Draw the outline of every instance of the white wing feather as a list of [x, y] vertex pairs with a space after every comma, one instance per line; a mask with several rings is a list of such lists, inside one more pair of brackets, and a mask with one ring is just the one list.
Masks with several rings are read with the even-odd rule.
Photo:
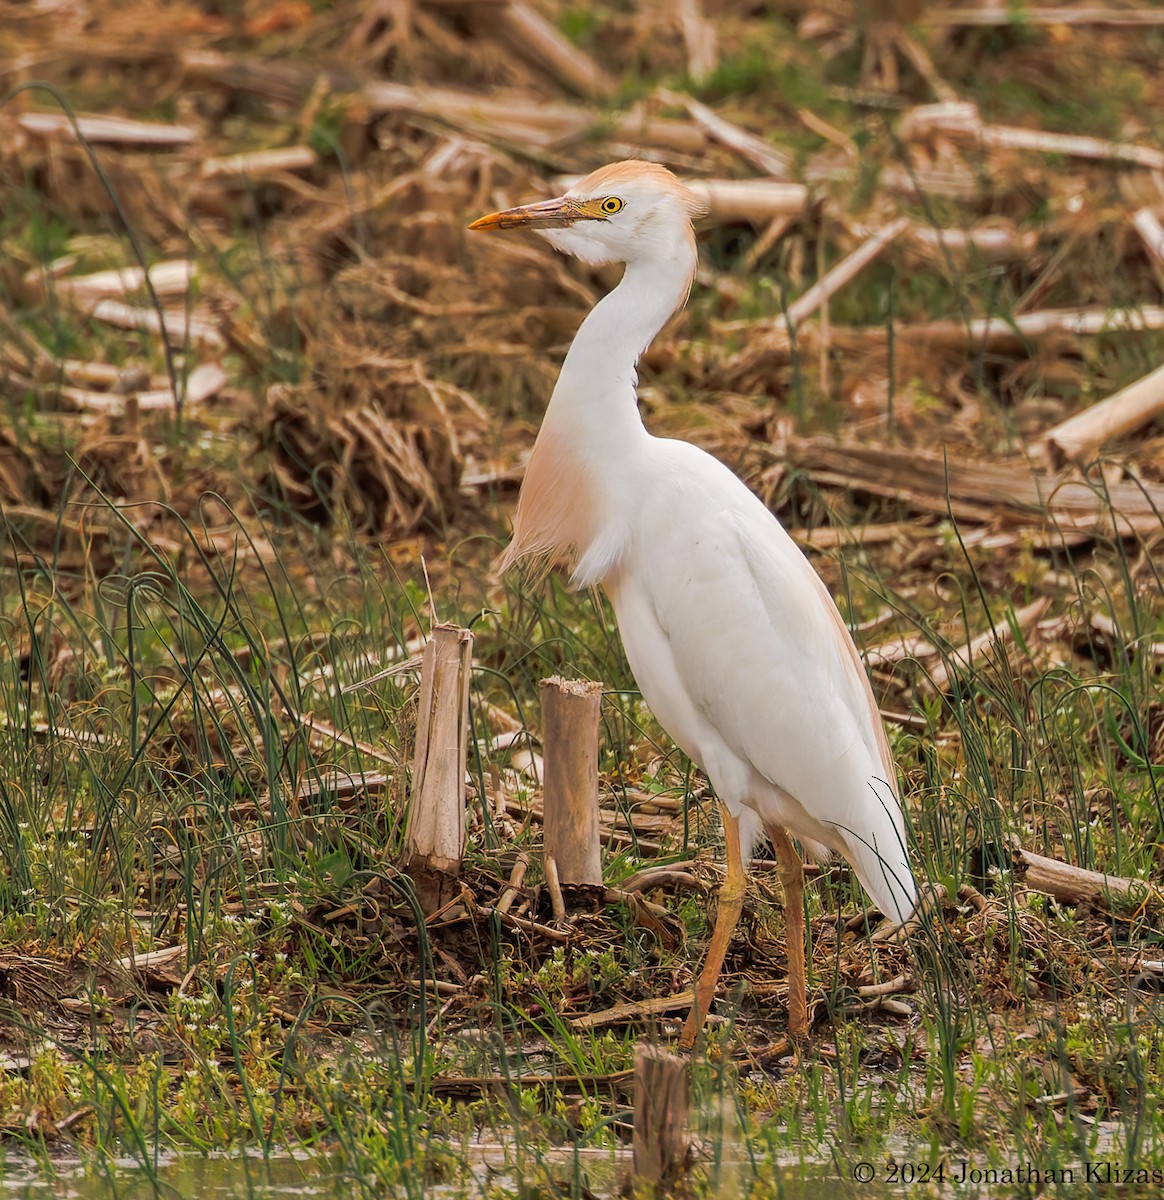
[[650, 485], [636, 519], [634, 548], [607, 583], [629, 659], [645, 698], [671, 736], [707, 770], [722, 799], [736, 812], [748, 807], [806, 840], [821, 842], [849, 858], [867, 890], [886, 914], [903, 920], [914, 907], [915, 891], [907, 860], [896, 781], [869, 685], [850, 637], [826, 589], [797, 546], [757, 498], [720, 462], [689, 444], [658, 439], [651, 449]]

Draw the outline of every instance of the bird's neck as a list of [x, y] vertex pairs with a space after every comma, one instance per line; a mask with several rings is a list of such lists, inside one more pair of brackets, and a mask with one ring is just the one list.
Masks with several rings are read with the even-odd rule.
[[631, 535], [645, 474], [642, 458], [650, 442], [638, 412], [635, 387], [637, 359], [686, 296], [696, 265], [694, 237], [672, 253], [629, 264], [619, 285], [596, 305], [581, 327], [563, 365], [526, 471], [514, 524], [514, 538], [502, 564], [526, 557], [565, 561], [572, 569], [576, 585], [599, 583], [617, 565]]
[[694, 243], [677, 246], [673, 255], [640, 260], [628, 264], [621, 282], [597, 304], [582, 324], [565, 360], [545, 418], [546, 422], [568, 421], [581, 449], [592, 438], [605, 445], [643, 432], [636, 404], [637, 361], [667, 320], [684, 302], [695, 270]]

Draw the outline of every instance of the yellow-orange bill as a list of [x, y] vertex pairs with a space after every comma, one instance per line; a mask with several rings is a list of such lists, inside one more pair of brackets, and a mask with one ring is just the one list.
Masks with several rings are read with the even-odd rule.
[[559, 227], [570, 224], [588, 215], [576, 202], [564, 197], [508, 209], [483, 216], [469, 225], [469, 230], [503, 229], [517, 227]]

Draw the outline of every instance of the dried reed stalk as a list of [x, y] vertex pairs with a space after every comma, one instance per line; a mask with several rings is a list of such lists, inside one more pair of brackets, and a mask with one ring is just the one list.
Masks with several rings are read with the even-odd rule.
[[707, 146], [706, 134], [691, 123], [650, 116], [642, 107], [609, 116], [594, 109], [569, 104], [536, 102], [523, 95], [487, 97], [449, 88], [434, 87], [416, 88], [397, 83], [381, 82], [367, 85], [359, 97], [372, 115], [394, 112], [410, 113], [470, 131], [482, 137], [522, 138], [547, 147], [564, 140], [582, 138], [594, 130], [605, 129], [609, 136], [689, 154], [700, 154]]
[[699, 0], [677, 0], [678, 18], [686, 48], [688, 73], [695, 82], [701, 82], [713, 73], [719, 61], [717, 26], [703, 14]]
[[1164, 228], [1153, 209], [1145, 207], [1134, 213], [1132, 217], [1132, 224], [1142, 239], [1149, 254], [1157, 265], [1164, 267]]
[[[186, 377], [182, 400], [187, 408], [201, 404], [215, 396], [227, 386], [229, 378], [224, 368], [217, 361], [196, 366]], [[134, 398], [138, 407], [141, 411], [171, 408], [176, 400], [173, 393], [169, 387], [138, 392]]]
[[[172, 390], [168, 387], [134, 392], [97, 392], [65, 387], [59, 388], [59, 394], [78, 410], [116, 416], [124, 415], [133, 405], [140, 411], [171, 410], [175, 408], [175, 396]], [[216, 362], [198, 365], [186, 377], [183, 399], [187, 407], [199, 405], [219, 393], [229, 382], [228, 376], [221, 364]]]
[[[980, 203], [985, 192], [981, 177], [967, 166], [959, 164], [951, 164], [941, 168], [914, 165], [908, 168], [898, 164], [890, 164], [883, 169], [879, 181], [884, 188], [911, 198], [923, 200], [930, 196], [939, 196], [971, 203]], [[828, 173], [843, 179], [854, 180], [853, 170], [847, 170]], [[809, 170], [809, 178], [813, 181], [814, 172]]]
[[901, 217], [871, 236], [789, 306], [788, 310], [775, 323], [774, 328], [778, 331], [794, 328], [815, 312], [843, 287], [853, 279], [911, 225], [909, 217]]
[[[145, 272], [139, 267], [123, 267], [81, 276], [53, 277], [49, 272], [38, 269], [25, 275], [25, 283], [41, 288], [52, 278], [52, 288], [58, 295], [68, 297], [81, 307], [90, 308], [103, 299], [124, 297], [141, 290], [145, 283]], [[186, 295], [196, 277], [196, 264], [186, 260], [172, 260], [157, 263], [149, 268], [149, 280], [158, 298], [170, 298]]]
[[543, 867], [546, 887], [550, 897], [552, 917], [556, 925], [564, 925], [566, 918], [566, 910], [561, 881], [554, 856], [547, 853], [544, 857]]
[[309, 145], [297, 145], [261, 151], [250, 151], [233, 155], [206, 159], [201, 165], [200, 175], [205, 180], [240, 181], [289, 172], [300, 173], [312, 170], [318, 163], [318, 154]]
[[981, 128], [981, 143], [988, 148], [1014, 150], [1030, 150], [1046, 154], [1056, 154], [1090, 160], [1111, 161], [1158, 170], [1164, 168], [1164, 152], [1152, 147], [1133, 144], [1124, 144], [1090, 136], [1050, 133], [1043, 131], [1014, 127], [986, 125]]
[[942, 693], [949, 690], [950, 675], [955, 668], [970, 671], [981, 665], [981, 661], [988, 651], [1004, 646], [1014, 641], [1017, 630], [1025, 637], [1044, 615], [1050, 603], [1049, 598], [1043, 597], [1013, 612], [1013, 621], [1000, 621], [991, 628], [971, 639], [964, 648], [954, 650], [945, 658], [934, 664], [928, 675], [922, 678], [920, 685], [922, 690], [932, 694]]
[[1024, 26], [1038, 27], [1053, 26], [1072, 26], [1149, 27], [1164, 25], [1164, 9], [1156, 8], [1128, 9], [1093, 6], [1065, 7], [1023, 7], [1017, 10], [1010, 5], [985, 4], [980, 7], [930, 8], [920, 19], [920, 24], [935, 27], [987, 27], [1012, 25], [1018, 18]]
[[[1140, 332], [1164, 329], [1164, 307], [1146, 305], [1138, 308], [1112, 308], [1094, 307], [1045, 310], [1002, 317], [973, 318], [969, 321], [943, 320], [895, 327], [895, 335], [898, 341], [933, 349], [963, 352], [979, 349], [1010, 351], [1022, 349], [1030, 341], [1056, 334], [1091, 336], [1121, 332]], [[877, 326], [863, 331], [863, 335], [874, 341], [884, 340], [886, 333], [883, 327]], [[835, 327], [831, 333], [835, 341], [841, 334]]]
[[938, 648], [922, 634], [899, 634], [867, 648], [863, 652], [864, 661], [869, 669], [890, 668], [904, 661], [934, 658], [939, 653]]
[[598, 760], [598, 728], [602, 683], [570, 681], [555, 677], [541, 681], [540, 688], [543, 712], [545, 855], [555, 862], [562, 885], [602, 886], [599, 828]]
[[575, 1030], [587, 1030], [639, 1020], [646, 1017], [690, 1008], [694, 1001], [694, 991], [690, 990], [668, 996], [651, 998], [644, 1000], [618, 1003], [603, 1011], [588, 1013], [572, 1019], [570, 1023]]
[[1164, 415], [1164, 365], [1139, 380], [1057, 425], [1046, 434], [1045, 443], [1054, 462], [1058, 465], [1070, 460], [1083, 464], [1092, 461], [1105, 443], [1128, 433]]
[[450, 897], [452, 881], [460, 871], [465, 842], [465, 785], [468, 743], [468, 709], [473, 636], [469, 630], [447, 624], [435, 625], [424, 653], [420, 687], [417, 732], [410, 801], [404, 839], [403, 866], [413, 880], [424, 912], [435, 912]]
[[947, 253], [955, 255], [971, 254], [987, 262], [1023, 261], [1029, 258], [1038, 244], [1038, 234], [1032, 230], [1022, 233], [1010, 227], [986, 226], [963, 230], [913, 225], [907, 233], [909, 241], [923, 251], [937, 258]]
[[1016, 845], [1011, 847], [1012, 865], [1016, 878], [1027, 888], [1050, 895], [1063, 903], [1076, 904], [1087, 902], [1109, 903], [1113, 899], [1128, 903], [1141, 904], [1150, 911], [1159, 912], [1164, 908], [1164, 896], [1149, 882], [1104, 874], [1034, 853]]
[[1036, 516], [1056, 530], [1142, 536], [1164, 533], [1164, 485], [1142, 481], [1116, 482], [1100, 487], [1075, 477], [1036, 473], [1029, 462], [976, 463], [921, 450], [902, 451], [866, 446], [842, 446], [822, 438], [791, 442], [786, 451], [788, 463], [808, 471], [815, 482], [895, 498], [920, 511], [952, 515], [957, 519], [988, 525], [1000, 521], [1029, 527]]
[[[892, 331], [897, 344], [925, 354], [943, 353], [955, 356], [982, 351], [1025, 352], [1031, 342], [1057, 335], [1085, 336], [1164, 329], [1164, 306], [1145, 306], [1133, 309], [1087, 308], [1039, 311], [1004, 317], [975, 318], [965, 321], [946, 319], [914, 324], [895, 324]], [[812, 353], [828, 345], [853, 353], [867, 353], [884, 346], [890, 335], [885, 325], [857, 327], [829, 326], [808, 320], [796, 327], [780, 322], [772, 325], [767, 318], [717, 322], [714, 327], [721, 334], [748, 333], [746, 345], [725, 367], [725, 379], [734, 386], [765, 359], [790, 355], [794, 336], [801, 353]]]
[[761, 261], [776, 245], [794, 222], [794, 217], [790, 215], [780, 215], [771, 220], [747, 251], [741, 264], [743, 273], [749, 275], [755, 271]]
[[161, 315], [153, 309], [134, 307], [112, 299], [101, 299], [95, 303], [90, 314], [92, 318], [120, 328], [158, 334], [163, 333], [172, 346], [179, 348], [192, 344], [217, 352], [226, 348], [225, 340], [219, 328], [208, 317], [172, 309], [166, 310]]
[[507, 913], [520, 893], [524, 879], [532, 860], [530, 855], [522, 851], [517, 857], [508, 882], [500, 895], [494, 911], [500, 914]]
[[[1114, 620], [1104, 613], [1092, 612], [1088, 619], [1088, 624], [1104, 641], [1108, 646], [1115, 647], [1125, 640], [1124, 636]], [[1156, 641], [1140, 638], [1127, 643], [1127, 648], [1137, 654], [1158, 658], [1164, 657], [1164, 641]]]
[[780, 180], [788, 180], [795, 165], [789, 156], [779, 151], [764, 139], [736, 125], [692, 97], [665, 89], [659, 89], [657, 94], [664, 103], [676, 107], [683, 107], [712, 140], [726, 146], [764, 174]]
[[183, 944], [133, 954], [112, 960], [112, 966], [132, 974], [137, 972], [168, 965], [182, 958], [188, 948]]
[[987, 149], [1030, 151], [1093, 160], [1118, 162], [1158, 170], [1164, 167], [1164, 152], [1151, 147], [1120, 143], [1088, 136], [1055, 133], [1023, 128], [982, 123], [977, 105], [972, 102], [948, 101], [912, 109], [901, 122], [901, 137], [911, 139], [933, 132], [966, 138]]
[[881, 545], [904, 538], [916, 537], [919, 529], [917, 521], [878, 524], [843, 526], [818, 526], [811, 529], [791, 528], [788, 533], [804, 548], [819, 551], [830, 550], [849, 545]]
[[[77, 114], [76, 121], [81, 137], [92, 143], [114, 144], [135, 148], [171, 148], [189, 145], [198, 139], [197, 131], [188, 127], [140, 121], [117, 117]], [[77, 133], [71, 120], [65, 113], [31, 112], [18, 115], [17, 123], [24, 131], [43, 137], [75, 140]]]
[[[1103, 334], [1135, 334], [1164, 328], [1164, 306], [1145, 305], [1138, 308], [1045, 308], [1041, 311], [1016, 313], [1011, 317], [975, 317], [970, 320], [932, 320], [914, 325], [894, 325], [895, 341], [930, 350], [946, 350], [953, 353], [966, 353], [981, 349], [1008, 352], [1024, 349], [1028, 342], [1058, 334], [1087, 337]], [[853, 349], [870, 349], [885, 341], [888, 335], [883, 325], [847, 326], [834, 325], [830, 333], [833, 343]], [[764, 320], [733, 320], [715, 325], [720, 332], [743, 332], [750, 329], [770, 335], [768, 351], [789, 349], [792, 341], [786, 329], [775, 330]], [[815, 325], [804, 323], [796, 332], [801, 349], [814, 349], [822, 334]]]
[[542, 15], [527, 4], [514, 1], [490, 13], [490, 23], [514, 50], [546, 71], [549, 76], [585, 98], [596, 98], [609, 94], [612, 89], [611, 82], [593, 59], [572, 43]]

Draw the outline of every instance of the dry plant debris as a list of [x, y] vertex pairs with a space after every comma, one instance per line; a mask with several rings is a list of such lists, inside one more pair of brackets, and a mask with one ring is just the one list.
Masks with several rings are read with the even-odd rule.
[[[1115, 610], [1118, 546], [1133, 594], [1154, 596], [1164, 508], [1164, 149], [1149, 114], [1164, 111], [1164, 79], [1152, 68], [1136, 119], [1094, 135], [1054, 128], [1047, 100], [1137, 53], [1160, 11], [1079, 5], [1024, 10], [1051, 45], [1001, 32], [997, 55], [975, 30], [1012, 21], [1008, 7], [939, 8], [862, 33], [850, 4], [783, 0], [779, 30], [763, 6], [738, 2], [597, 6], [593, 24], [571, 41], [556, 3], [460, 2], [242, 6], [228, 15], [188, 1], [31, 6], [0, 0], [5, 79], [53, 81], [75, 106], [75, 121], [36, 89], [18, 94], [0, 122], [0, 514], [4, 566], [54, 571], [62, 589], [90, 596], [162, 558], [194, 586], [224, 568], [269, 566], [272, 530], [350, 531], [414, 575], [424, 549], [497, 527], [490, 499], [513, 496], [561, 353], [612, 274], [565, 263], [540, 243], [470, 240], [463, 226], [482, 211], [554, 191], [602, 162], [637, 155], [672, 166], [709, 202], [697, 295], [643, 359], [641, 398], [651, 428], [699, 439], [747, 474], [841, 590], [841, 564], [875, 562], [915, 611], [886, 610], [857, 626], [888, 719], [944, 749], [963, 735], [931, 714], [972, 677], [1022, 684], [1056, 667], [1106, 667], [1132, 653], [1154, 679], [1164, 658], [1161, 639]], [[542, 823], [539, 754], [526, 743], [491, 775], [472, 812], [488, 811], [506, 850], [462, 876], [459, 894], [427, 921], [444, 1021], [472, 1026], [488, 1008], [479, 975], [483, 935], [499, 922], [514, 959], [533, 970], [625, 943], [628, 927], [665, 951], [683, 938], [671, 901], [713, 893], [718, 879], [706, 856], [644, 869], [605, 892], [602, 912], [561, 914], [525, 848]], [[174, 730], [150, 749], [159, 779], [209, 778], [231, 751], [258, 778], [261, 752], [360, 753], [376, 770], [313, 774], [231, 807], [249, 868], [287, 804], [296, 848], [326, 854], [337, 825], [355, 855], [379, 864], [380, 851], [350, 825], [375, 804], [392, 813], [403, 792], [399, 746], [372, 745], [311, 710], [311, 697], [338, 680], [331, 629], [309, 648], [316, 672], [294, 680], [288, 645], [232, 647], [240, 673], [261, 661], [278, 686], [278, 729], [258, 727], [243, 679], [204, 692], [173, 680]], [[1074, 896], [1035, 853], [1009, 849], [967, 890], [937, 899], [930, 935], [955, 970], [952, 991], [985, 988], [1000, 1011], [1070, 997], [1102, 965], [1131, 979], [1148, 949], [1116, 951], [1112, 930], [1132, 924], [1096, 886]], [[110, 1027], [128, 1030], [140, 991], [179, 996], [196, 968], [176, 945], [105, 963], [91, 945], [58, 955], [0, 954], [0, 999], [54, 1009], [80, 1045], [102, 988]], [[371, 966], [350, 994], [416, 996], [419, 939], [408, 910], [375, 880], [342, 901], [291, 898], [284, 946], [328, 944]], [[815, 978], [839, 981], [814, 1006], [895, 1021], [916, 1015], [923, 974], [903, 944], [877, 942], [831, 915], [814, 920]], [[599, 834], [607, 852], [669, 857], [685, 846], [677, 798], [639, 790], [644, 764], [632, 761], [603, 795]], [[777, 893], [761, 868], [744, 937], [727, 963], [757, 1042], [777, 1031], [766, 998], [781, 995], [785, 953], [767, 920]], [[598, 986], [569, 971], [559, 1010], [578, 1029], [646, 1021], [683, 1003], [642, 974]], [[20, 678], [82, 708], [105, 686], [90, 651], [56, 628], [13, 645]], [[351, 1028], [353, 1017], [288, 986], [272, 1018], [316, 1032]], [[992, 591], [990, 613], [970, 620], [948, 586], [952, 544]], [[173, 860], [149, 862], [153, 892], [179, 928], [188, 917]], [[975, 89], [1010, 72], [1033, 100], [996, 116]], [[494, 705], [486, 744], [493, 759], [529, 732]], [[832, 70], [868, 32], [867, 77], [857, 86]], [[404, 675], [421, 644], [410, 624], [408, 647], [363, 665]], [[68, 751], [113, 753], [105, 733], [78, 727]], [[438, 1079], [436, 1091], [477, 1094], [495, 1078]], [[201, 817], [182, 811], [165, 831], [198, 842]], [[536, 1018], [543, 1003], [514, 983], [506, 999]], [[1164, 715], [1149, 709], [1145, 736], [1164, 753]], [[813, 881], [828, 912], [837, 882], [826, 867]], [[1062, 813], [1043, 820], [1069, 858]], [[61, 735], [48, 724], [29, 723], [31, 739]], [[613, 1087], [629, 1072], [593, 1076]]]
[[[182, 48], [167, 46], [147, 24], [152, 8], [89, 5], [85, 68], [71, 91], [83, 99], [88, 76], [157, 64], [139, 85], [141, 107], [175, 96], [181, 121], [150, 120], [123, 112], [52, 112], [35, 90], [15, 101], [2, 151], [8, 183], [35, 187], [48, 208], [75, 222], [99, 222], [113, 235], [47, 264], [28, 261], [12, 299], [48, 313], [73, 303], [94, 320], [136, 334], [114, 379], [81, 386], [43, 368], [54, 357], [26, 324], [3, 352], [9, 389], [29, 388], [42, 411], [64, 408], [128, 419], [170, 405], [196, 407], [221, 396], [215, 411], [255, 426], [271, 457], [250, 483], [280, 492], [293, 507], [325, 523], [343, 514], [368, 533], [401, 534], [455, 519], [461, 476], [513, 480], [521, 446], [506, 463], [484, 444], [485, 398], [506, 394], [510, 415], [535, 413], [552, 376], [544, 352], [562, 346], [592, 288], [538, 246], [467, 245], [460, 232], [466, 213], [539, 189], [535, 173], [635, 153], [663, 159], [706, 191], [717, 241], [758, 229], [765, 252], [749, 256], [762, 277], [780, 246], [782, 301], [773, 317], [723, 320], [704, 361], [684, 364], [708, 398], [721, 389], [780, 399], [793, 357], [814, 361], [809, 381], [874, 411], [890, 395], [932, 390], [940, 404], [925, 418], [905, 402], [894, 412], [896, 436], [925, 441], [936, 418], [947, 441], [960, 426], [939, 418], [941, 403], [964, 409], [967, 376], [1000, 375], [1014, 407], [1036, 405], [1039, 378], [1074, 383], [1090, 337], [1132, 336], [1164, 325], [1150, 271], [1123, 295], [1064, 295], [1072, 273], [1063, 257], [1083, 237], [1118, 236], [1120, 217], [1153, 254], [1163, 153], [1152, 146], [991, 122], [969, 98], [909, 105], [889, 138], [860, 153], [848, 134], [802, 105], [792, 121], [816, 134], [819, 148], [799, 165], [747, 107], [732, 113], [663, 87], [629, 108], [604, 109], [613, 75], [650, 35], [660, 40], [657, 67], [684, 67], [703, 80], [745, 46], [751, 29], [742, 10], [711, 19], [695, 4], [682, 5], [672, 24], [650, 7], [598, 34], [604, 60], [571, 42], [532, 4], [425, 4], [377, 8], [355, 22], [298, 13], [231, 24], [191, 6], [181, 12]], [[959, 286], [984, 263], [1035, 282], [1011, 313], [975, 313], [971, 294], [956, 319], [893, 318], [853, 328], [832, 315], [856, 276], [894, 245], [898, 273], [911, 252]], [[1109, 417], [1046, 424], [1044, 443], [1057, 458], [1081, 461], [1159, 414], [1157, 394], [1145, 383]], [[67, 78], [79, 63], [76, 25], [26, 13], [15, 22], [8, 74]], [[175, 247], [182, 257], [152, 264], [148, 294], [89, 156], [91, 146], [149, 256]], [[1129, 27], [1143, 14], [1083, 8], [1026, 12], [1029, 25]], [[238, 221], [260, 228], [267, 261], [221, 265]], [[860, 213], [844, 199], [860, 154], [881, 181]], [[231, 107], [257, 102], [261, 124], [241, 146]], [[728, 272], [707, 276], [728, 313], [744, 295]], [[968, 181], [946, 192], [955, 202], [942, 224], [932, 210], [942, 177]], [[944, 31], [988, 18], [958, 11], [926, 16]], [[1039, 230], [1029, 226], [1031, 191], [1045, 197], [1053, 215]], [[266, 58], [230, 50], [230, 36], [262, 38]], [[185, 365], [158, 373], [161, 331]], [[809, 286], [799, 282], [832, 252], [843, 257]], [[649, 361], [676, 362], [679, 342], [663, 341]], [[226, 378], [206, 372], [227, 353], [237, 357]], [[811, 40], [833, 27], [806, 19], [801, 30]], [[122, 258], [102, 271], [83, 271], [81, 263]], [[901, 171], [916, 199], [894, 194]], [[1133, 184], [1140, 202], [1117, 209]]]

